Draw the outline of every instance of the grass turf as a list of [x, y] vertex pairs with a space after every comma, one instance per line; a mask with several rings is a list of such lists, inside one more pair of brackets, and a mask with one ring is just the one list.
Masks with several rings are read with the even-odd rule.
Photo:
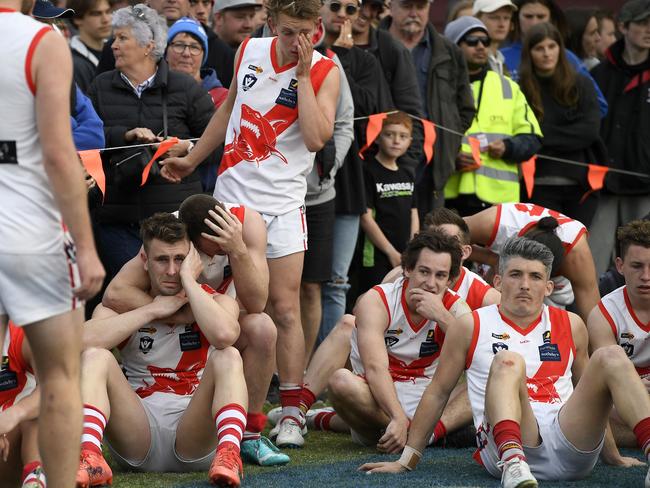
[[[265, 468], [248, 465], [244, 466], [245, 476], [242, 486], [247, 487], [283, 488], [314, 487], [405, 487], [412, 488], [416, 486], [441, 487], [499, 487], [499, 481], [492, 478], [470, 458], [474, 449], [427, 449], [417, 469], [412, 473], [396, 475], [367, 475], [357, 471], [357, 467], [365, 461], [393, 460], [397, 457], [379, 455], [373, 448], [364, 448], [352, 443], [349, 436], [312, 431], [306, 439], [306, 448], [286, 451], [293, 461], [285, 467]], [[113, 487], [118, 488], [206, 488], [210, 486], [207, 480], [207, 473], [128, 473], [115, 471]], [[557, 487], [568, 486], [572, 488], [611, 487], [640, 487], [647, 470], [641, 467], [626, 469], [608, 467], [599, 463], [590, 477], [585, 480], [570, 483], [542, 482], [542, 486]], [[625, 455], [640, 457], [639, 451], [625, 451]]]

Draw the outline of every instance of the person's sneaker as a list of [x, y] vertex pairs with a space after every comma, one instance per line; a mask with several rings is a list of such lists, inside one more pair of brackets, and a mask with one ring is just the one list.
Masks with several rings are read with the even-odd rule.
[[290, 460], [289, 456], [281, 452], [268, 438], [261, 436], [259, 439], [243, 441], [241, 445], [241, 457], [246, 462], [263, 466], [271, 466], [287, 464]]
[[239, 487], [241, 483], [240, 477], [243, 477], [243, 469], [240, 455], [236, 448], [233, 444], [229, 443], [218, 449], [216, 454], [211, 464], [208, 475], [211, 483], [218, 486], [235, 487]]
[[279, 424], [279, 428], [275, 443], [279, 448], [301, 448], [304, 444], [304, 440], [302, 432], [304, 426], [299, 425], [293, 418], [286, 418]]
[[[270, 422], [275, 425], [269, 432], [268, 436], [271, 441], [275, 442], [280, 431], [281, 419], [282, 407], [277, 407], [272, 410], [266, 415], [270, 420], [270, 415], [273, 410], [279, 410], [280, 414], [278, 415], [276, 411], [274, 414], [274, 419]], [[306, 422], [302, 427], [301, 431], [301, 435], [304, 437], [309, 433]]]
[[502, 470], [501, 486], [504, 488], [538, 488], [538, 483], [532, 474], [528, 465], [525, 461], [518, 457], [514, 457], [504, 462], [500, 462], [497, 464]]
[[76, 484], [78, 488], [87, 488], [112, 484], [112, 472], [106, 461], [102, 455], [90, 450], [81, 450], [80, 463], [77, 475]]
[[31, 471], [27, 475], [23, 481], [21, 488], [46, 488], [47, 485], [44, 470], [43, 472], [42, 466], [38, 466], [38, 467]]

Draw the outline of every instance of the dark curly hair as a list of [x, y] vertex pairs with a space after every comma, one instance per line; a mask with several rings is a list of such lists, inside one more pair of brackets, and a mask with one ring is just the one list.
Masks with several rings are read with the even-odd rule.
[[414, 269], [423, 249], [428, 249], [436, 253], [446, 253], [450, 255], [451, 259], [450, 279], [454, 279], [459, 276], [462, 256], [462, 251], [458, 240], [436, 229], [428, 229], [420, 232], [414, 236], [407, 246], [401, 257], [401, 262], [403, 269], [410, 271]]

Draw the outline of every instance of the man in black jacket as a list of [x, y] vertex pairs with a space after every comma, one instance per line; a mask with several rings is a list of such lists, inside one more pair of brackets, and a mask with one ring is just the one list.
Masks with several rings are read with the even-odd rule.
[[[606, 53], [606, 59], [591, 72], [606, 98], [610, 108], [602, 124], [601, 134], [610, 155], [609, 167], [650, 174], [650, 73], [650, 0], [631, 0], [623, 5], [619, 15], [619, 29], [623, 35], [622, 39], [613, 44]], [[604, 273], [612, 260], [615, 240], [615, 228], [629, 221], [640, 218], [650, 212], [650, 179], [611, 173], [605, 179], [605, 185], [590, 233], [590, 242], [598, 274]]]
[[411, 51], [416, 69], [420, 91], [423, 99], [423, 113], [426, 118], [457, 133], [456, 134], [438, 129], [433, 162], [422, 169], [418, 175], [418, 204], [421, 217], [434, 207], [441, 207], [444, 202], [442, 189], [455, 167], [455, 161], [461, 142], [461, 136], [470, 126], [475, 110], [465, 61], [458, 47], [438, 34], [432, 24], [428, 22], [430, 6], [429, 0], [393, 0], [391, 4], [390, 11], [391, 15], [384, 18], [379, 27], [386, 30]]
[[[356, 20], [352, 26], [353, 39], [356, 46], [374, 55], [379, 62], [389, 89], [394, 108], [415, 116], [422, 116], [422, 101], [419, 92], [414, 64], [409, 51], [399, 42], [394, 39], [388, 32], [372, 28], [372, 22], [378, 19], [383, 7], [382, 0], [368, 0], [363, 2]], [[418, 123], [413, 124], [412, 142], [406, 154], [400, 158], [400, 163], [405, 164], [415, 170], [423, 156], [423, 137], [422, 126]]]

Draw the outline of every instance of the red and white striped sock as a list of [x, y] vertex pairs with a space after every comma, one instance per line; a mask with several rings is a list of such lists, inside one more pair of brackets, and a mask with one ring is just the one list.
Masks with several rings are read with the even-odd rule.
[[302, 385], [287, 383], [281, 383], [279, 387], [280, 400], [282, 408], [282, 416], [280, 422], [281, 423], [288, 418], [293, 419], [298, 425], [304, 425], [305, 420], [305, 416], [303, 412], [300, 408], [301, 404]]
[[215, 417], [215, 422], [217, 430], [218, 443], [217, 450], [230, 443], [235, 446], [239, 453], [242, 438], [247, 419], [246, 410], [239, 404], [232, 403], [223, 406], [217, 413]]
[[81, 440], [81, 449], [93, 451], [99, 454], [102, 454], [101, 445], [104, 431], [106, 427], [107, 421], [103, 413], [95, 407], [88, 404], [84, 404], [83, 413], [83, 432]]
[[313, 418], [313, 430], [319, 430], [326, 431], [330, 430], [330, 423], [332, 418], [337, 415], [335, 411], [324, 411], [316, 414]]

